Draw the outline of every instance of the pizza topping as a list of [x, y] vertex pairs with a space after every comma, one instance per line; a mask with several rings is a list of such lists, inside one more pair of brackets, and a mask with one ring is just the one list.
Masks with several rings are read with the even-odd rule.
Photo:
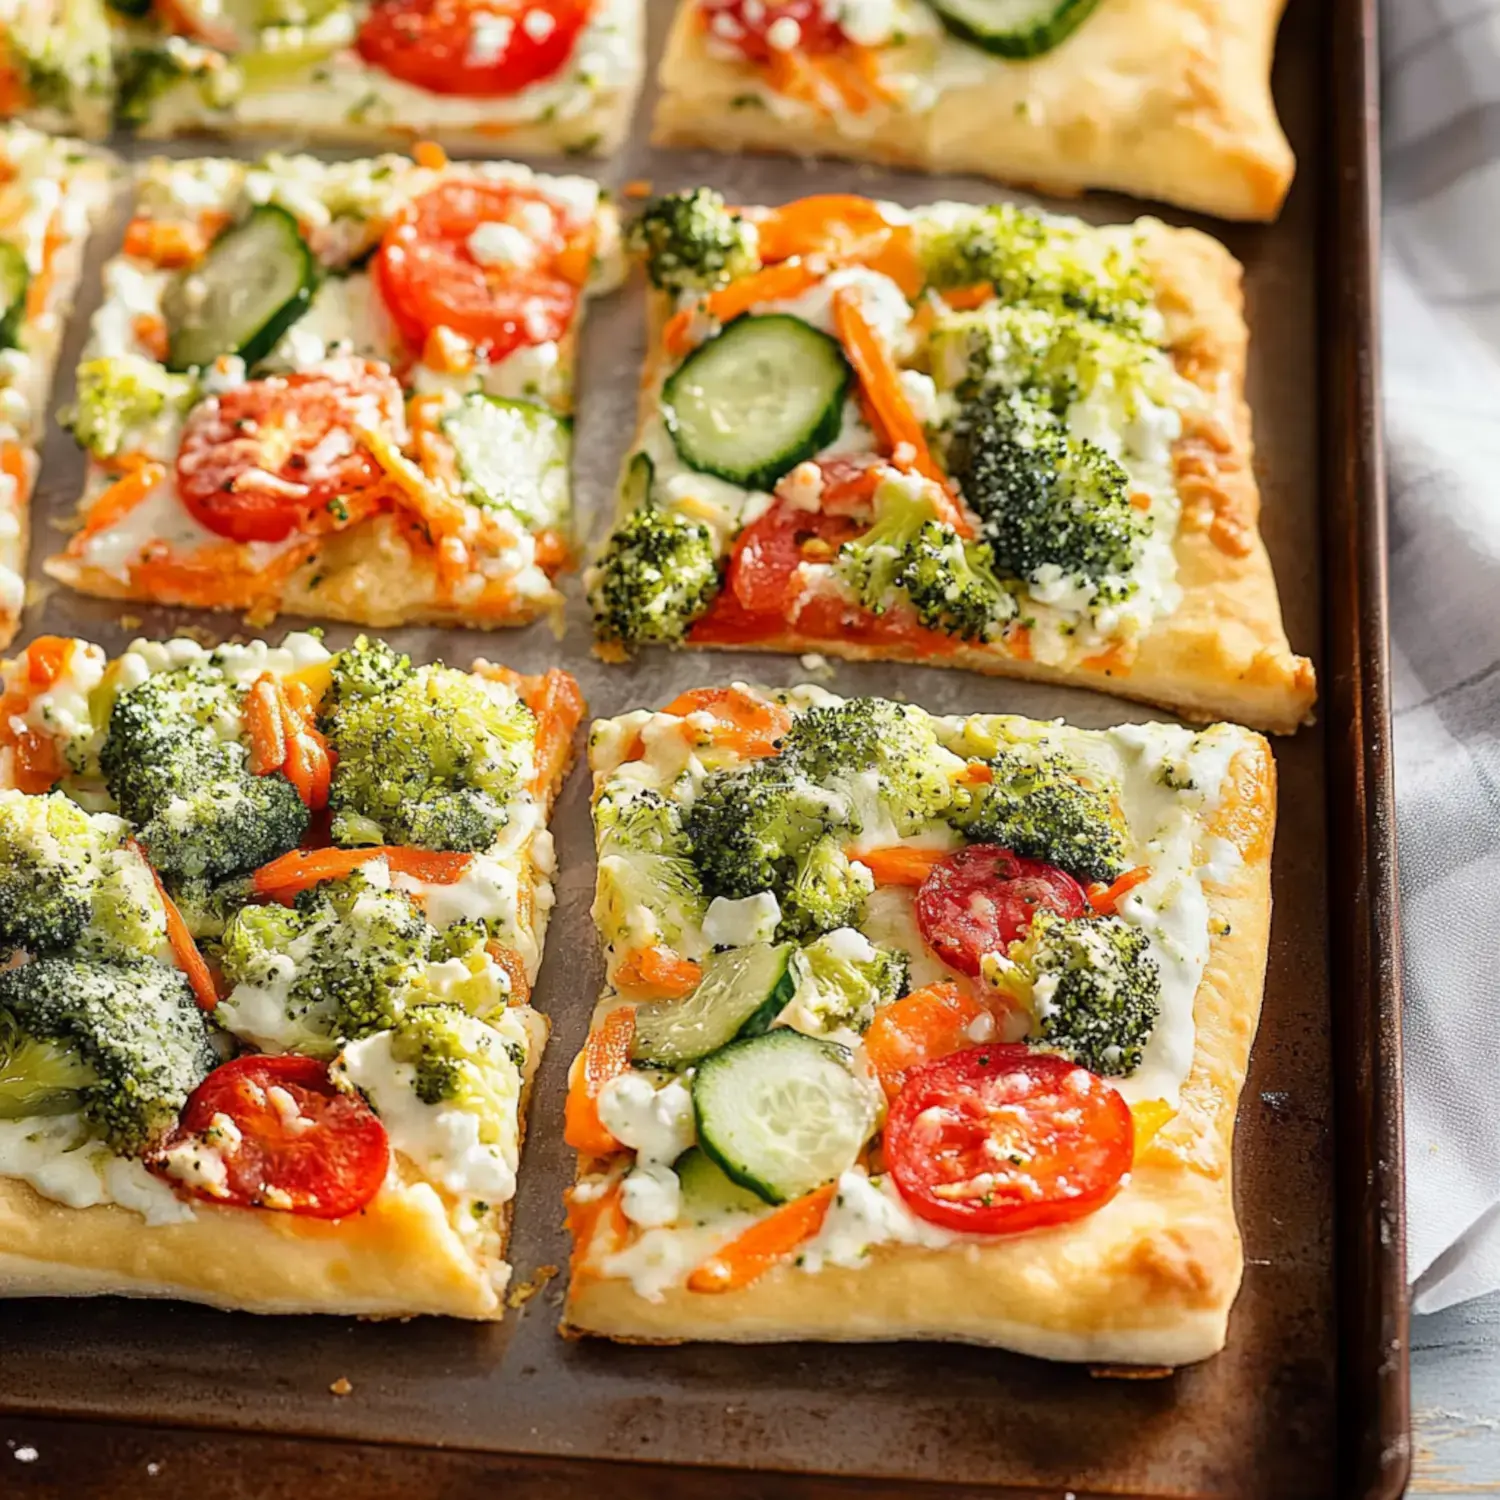
[[1085, 896], [1077, 881], [1060, 869], [1039, 861], [1021, 858], [994, 845], [969, 845], [936, 864], [916, 894], [916, 915], [924, 940], [944, 961], [963, 974], [978, 976], [984, 955], [1003, 952], [1026, 932], [1039, 912], [1052, 912], [1064, 917], [1081, 916], [1087, 908]]
[[360, 31], [355, 47], [367, 63], [412, 86], [440, 94], [484, 98], [507, 97], [559, 73], [572, 54], [593, 7], [587, 0], [376, 0]]
[[710, 188], [700, 188], [654, 199], [631, 224], [628, 237], [630, 251], [643, 259], [650, 282], [660, 290], [710, 292], [735, 282], [759, 269], [755, 231], [746, 219], [726, 205], [722, 195]]
[[701, 0], [701, 15], [713, 41], [734, 50], [750, 61], [763, 64], [771, 62], [776, 54], [792, 52], [810, 56], [836, 51], [845, 46], [848, 40], [837, 20], [837, 7], [809, 0]]
[[1012, 1234], [1068, 1222], [1096, 1211], [1120, 1190], [1133, 1161], [1133, 1120], [1127, 1103], [1111, 1085], [1068, 1060], [1015, 1045], [984, 1045], [927, 1063], [912, 1071], [891, 1107], [884, 1136], [885, 1154], [901, 1197], [923, 1219], [951, 1230], [988, 1235]]
[[888, 1097], [894, 1100], [915, 1068], [992, 1038], [995, 1030], [993, 1014], [967, 991], [949, 980], [925, 986], [878, 1010], [863, 1037], [866, 1054]]
[[592, 229], [577, 227], [567, 208], [531, 186], [457, 178], [445, 181], [410, 205], [387, 230], [376, 258], [375, 273], [384, 300], [412, 348], [420, 350], [430, 331], [443, 326], [473, 344], [486, 360], [499, 361], [519, 348], [558, 341], [572, 324], [590, 264]]
[[[362, 1211], [381, 1188], [390, 1162], [390, 1142], [378, 1116], [360, 1097], [337, 1088], [323, 1063], [309, 1057], [249, 1055], [220, 1066], [192, 1093], [176, 1129], [150, 1161], [153, 1170], [180, 1180], [190, 1193], [232, 1206], [270, 1209], [324, 1219], [338, 1219]], [[217, 1159], [214, 1168], [190, 1165], [211, 1151]]]
[[1011, 0], [998, 8], [989, 0], [933, 0], [934, 9], [952, 35], [998, 56], [1016, 61], [1034, 58], [1052, 50], [1069, 37], [1094, 10], [1099, 0]]
[[326, 362], [319, 370], [253, 380], [206, 399], [191, 412], [182, 437], [176, 464], [178, 491], [189, 512], [206, 528], [235, 541], [282, 541], [296, 532], [335, 531], [369, 514], [382, 501], [384, 472], [359, 435], [362, 429], [405, 431], [401, 389], [386, 367], [369, 361], [346, 359]]

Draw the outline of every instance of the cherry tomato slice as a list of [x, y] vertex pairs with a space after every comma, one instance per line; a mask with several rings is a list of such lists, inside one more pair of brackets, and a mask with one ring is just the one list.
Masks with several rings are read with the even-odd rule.
[[209, 398], [194, 409], [187, 422], [176, 462], [177, 489], [188, 511], [209, 530], [238, 542], [279, 541], [300, 530], [325, 531], [348, 525], [368, 513], [374, 493], [384, 484], [384, 472], [354, 434], [358, 427], [404, 432], [404, 404], [400, 387], [385, 365], [356, 359], [330, 361], [323, 369], [250, 381]]
[[[846, 44], [845, 34], [831, 16], [837, 11], [820, 0], [703, 0], [701, 8], [705, 23], [716, 40], [735, 48], [751, 61], [769, 63], [777, 50], [791, 50], [808, 55], [834, 51]], [[768, 38], [772, 25], [788, 19], [797, 25], [797, 38], [790, 49], [773, 47]]]
[[1011, 942], [1024, 934], [1038, 911], [1050, 911], [1064, 917], [1079, 917], [1088, 910], [1084, 890], [1071, 875], [1045, 862], [1021, 858], [996, 845], [971, 845], [949, 856], [936, 865], [916, 893], [916, 916], [922, 936], [939, 958], [964, 974], [978, 975], [984, 954], [1005, 951]]
[[726, 577], [726, 588], [748, 612], [785, 619], [795, 600], [795, 574], [805, 561], [830, 562], [843, 544], [865, 528], [848, 517], [803, 509], [779, 500], [741, 532], [736, 541]]
[[[443, 183], [416, 201], [387, 231], [375, 261], [375, 274], [384, 300], [411, 347], [420, 349], [430, 331], [443, 326], [475, 344], [487, 358], [497, 361], [519, 347], [559, 340], [572, 322], [581, 292], [581, 275], [571, 262], [569, 239], [579, 240], [579, 227], [567, 223], [567, 210], [536, 190], [518, 184], [455, 179]], [[502, 263], [481, 264], [473, 252], [469, 239], [481, 225], [504, 225], [523, 234], [529, 247]]]
[[[220, 1131], [213, 1143], [227, 1167], [226, 1191], [221, 1194], [194, 1189], [199, 1197], [236, 1206], [269, 1208], [322, 1219], [337, 1219], [361, 1211], [381, 1188], [389, 1165], [390, 1147], [386, 1132], [374, 1111], [360, 1098], [335, 1087], [324, 1064], [307, 1057], [251, 1055], [226, 1063], [209, 1075], [190, 1096], [176, 1129], [163, 1149], [206, 1135], [216, 1115], [228, 1116], [243, 1137], [237, 1145], [226, 1144]], [[153, 1169], [164, 1171], [159, 1157]]]
[[949, 1229], [980, 1234], [1012, 1234], [1066, 1222], [1093, 1213], [1117, 1193], [1133, 1162], [1134, 1121], [1125, 1099], [1112, 1085], [1067, 1059], [1014, 1044], [978, 1046], [926, 1064], [913, 1071], [888, 1112], [883, 1149], [902, 1199], [923, 1219]]
[[569, 59], [590, 13], [589, 0], [376, 0], [359, 33], [355, 47], [366, 62], [400, 80], [433, 93], [474, 97], [505, 97], [556, 74]]

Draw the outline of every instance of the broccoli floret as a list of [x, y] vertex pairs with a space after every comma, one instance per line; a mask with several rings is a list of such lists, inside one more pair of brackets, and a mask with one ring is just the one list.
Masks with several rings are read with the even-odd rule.
[[1116, 801], [1104, 792], [1080, 782], [1077, 769], [1062, 756], [1044, 753], [1032, 760], [1015, 751], [1002, 750], [986, 763], [994, 778], [988, 783], [968, 783], [957, 788], [948, 819], [971, 841], [999, 845], [1024, 858], [1044, 860], [1085, 881], [1110, 881], [1123, 872], [1127, 864], [1127, 831]]
[[[149, 960], [108, 963], [49, 956], [0, 973], [0, 1013], [8, 1017], [4, 1034], [16, 1049], [11, 1063], [0, 1071], [11, 1078], [12, 1099], [24, 1098], [29, 1087], [53, 1098], [55, 1107], [64, 1085], [74, 1091], [85, 1119], [118, 1153], [137, 1156], [173, 1126], [187, 1097], [217, 1063], [204, 1017], [183, 974]], [[37, 1051], [19, 1045], [25, 1041], [54, 1044]], [[39, 1071], [21, 1078], [28, 1056]]]
[[59, 793], [31, 797], [16, 791], [0, 791], [0, 957], [16, 948], [43, 955], [75, 947], [102, 958], [150, 957], [165, 943], [165, 911], [148, 869], [138, 855], [124, 847], [130, 829], [121, 819], [105, 814], [90, 815]]
[[808, 847], [797, 860], [795, 875], [788, 887], [778, 892], [783, 917], [777, 929], [777, 938], [804, 938], [858, 924], [863, 917], [865, 901], [875, 888], [870, 873], [863, 864], [851, 863], [837, 834], [827, 834]]
[[340, 1040], [364, 1036], [393, 1025], [424, 981], [436, 934], [409, 895], [376, 885], [358, 873], [341, 880], [325, 882], [299, 894], [293, 907], [249, 905], [236, 914], [225, 931], [221, 954], [223, 973], [235, 987], [219, 1006], [218, 1017], [231, 1031], [264, 1050], [332, 1055]]
[[330, 707], [336, 707], [350, 700], [376, 697], [393, 691], [409, 680], [415, 671], [409, 656], [397, 652], [383, 641], [362, 635], [348, 648], [334, 656], [331, 667]]
[[961, 763], [939, 744], [929, 717], [919, 709], [873, 696], [809, 708], [800, 714], [782, 739], [780, 756], [772, 763], [782, 775], [795, 771], [840, 795], [841, 824], [861, 834], [889, 818], [896, 836], [907, 836], [947, 810], [953, 794], [949, 772], [958, 770]]
[[388, 688], [349, 693], [330, 716], [331, 740], [339, 758], [330, 798], [333, 840], [340, 845], [391, 844], [476, 853], [490, 848], [507, 821], [506, 799], [529, 776], [535, 739], [536, 720], [528, 707], [501, 694], [495, 686], [461, 671], [434, 664], [420, 669]]
[[1147, 934], [1117, 917], [1065, 918], [1044, 911], [1034, 917], [1024, 939], [1012, 946], [1008, 962], [995, 955], [986, 957], [984, 973], [1006, 987], [1019, 977], [1033, 1015], [1033, 1029], [1027, 1040], [1036, 1046], [1060, 1053], [1101, 1076], [1123, 1076], [1135, 1071], [1159, 1015], [1161, 985], [1159, 967], [1150, 955]]
[[981, 519], [981, 534], [990, 547], [996, 569], [1005, 576], [1044, 584], [1064, 577], [1090, 590], [1095, 603], [1119, 602], [1135, 588], [1129, 577], [1151, 528], [1148, 516], [1130, 504], [1130, 484], [1127, 472], [1097, 444], [1071, 437], [1055, 417], [1023, 396], [981, 397], [965, 406], [955, 430], [948, 463], [970, 506]]
[[214, 882], [265, 863], [296, 847], [308, 825], [310, 814], [293, 787], [278, 771], [258, 778], [247, 771], [247, 753], [237, 739], [244, 693], [211, 667], [199, 663], [155, 674], [116, 698], [99, 762], [122, 814], [138, 826], [138, 837], [158, 871], [173, 884], [182, 879]]
[[692, 958], [701, 946], [700, 927], [707, 905], [679, 808], [651, 789], [608, 788], [593, 809], [599, 855], [594, 917], [608, 941], [633, 947], [660, 942]]
[[197, 383], [191, 376], [170, 373], [165, 367], [141, 356], [127, 355], [90, 359], [79, 366], [76, 404], [62, 416], [78, 442], [98, 459], [108, 459], [120, 452], [131, 430], [156, 418], [167, 410], [185, 410], [197, 396]]
[[525, 1048], [457, 1007], [445, 1003], [414, 1008], [405, 1015], [396, 1029], [391, 1052], [397, 1062], [411, 1065], [415, 1069], [414, 1091], [424, 1104], [476, 1108], [482, 1113], [496, 1105], [514, 1109], [517, 1093], [504, 1065], [517, 1072], [525, 1063]]
[[791, 971], [795, 987], [792, 999], [778, 1022], [818, 1036], [840, 1028], [864, 1032], [878, 1008], [897, 998], [906, 991], [910, 961], [907, 953], [875, 945], [854, 928], [840, 928], [799, 949], [791, 959]]
[[655, 287], [671, 291], [711, 291], [759, 268], [753, 227], [727, 207], [721, 194], [709, 188], [700, 188], [653, 199], [629, 227], [629, 249], [644, 259], [647, 274]]
[[193, 74], [165, 47], [133, 47], [119, 57], [116, 102], [116, 120], [121, 126], [132, 127], [147, 123], [156, 99]]
[[600, 646], [616, 653], [628, 653], [646, 644], [675, 644], [681, 640], [693, 622], [710, 606], [720, 586], [719, 557], [710, 528], [679, 514], [646, 503], [629, 513], [616, 529], [588, 579], [596, 639]]
[[249, 878], [236, 876], [215, 884], [201, 878], [187, 878], [176, 881], [172, 897], [191, 934], [197, 939], [219, 939], [238, 910], [258, 899]]
[[990, 547], [983, 542], [965, 542], [948, 522], [940, 520], [932, 487], [920, 479], [895, 475], [881, 482], [874, 497], [875, 516], [872, 528], [840, 549], [837, 571], [867, 609], [879, 615], [904, 598], [924, 626], [966, 639], [987, 640], [1016, 612], [1015, 600], [993, 573]]
[[26, 1034], [9, 1012], [0, 1011], [0, 1121], [68, 1113], [80, 1110], [82, 1090], [97, 1081], [97, 1073], [71, 1043], [41, 1039]]
[[1151, 285], [1133, 242], [1086, 225], [1048, 218], [1012, 204], [977, 206], [951, 204], [916, 217], [917, 247], [928, 285], [940, 289], [993, 284], [1001, 301], [1077, 311], [1105, 323], [1138, 329], [1151, 298]]

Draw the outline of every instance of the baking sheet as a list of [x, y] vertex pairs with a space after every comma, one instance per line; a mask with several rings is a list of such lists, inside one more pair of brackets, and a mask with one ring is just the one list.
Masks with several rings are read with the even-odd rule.
[[[374, 1326], [335, 1319], [262, 1320], [173, 1304], [0, 1302], [0, 1408], [567, 1458], [710, 1465], [1167, 1495], [1325, 1496], [1335, 1480], [1334, 1209], [1323, 729], [1277, 742], [1282, 811], [1274, 874], [1275, 911], [1265, 1009], [1240, 1116], [1235, 1169], [1247, 1273], [1223, 1355], [1164, 1381], [1109, 1380], [996, 1352], [939, 1345], [626, 1348], [556, 1337], [562, 1276], [497, 1327], [431, 1320]], [[1277, 570], [1291, 643], [1322, 666], [1319, 524], [1317, 210], [1325, 147], [1322, 24], [1318, 0], [1296, 0], [1282, 29], [1276, 77], [1279, 106], [1299, 157], [1299, 181], [1277, 226], [1245, 229], [1162, 212], [1217, 233], [1244, 262], [1252, 339], [1249, 381], [1267, 542]], [[562, 876], [536, 1002], [554, 1021], [532, 1108], [511, 1250], [518, 1283], [567, 1261], [560, 1194], [573, 1172], [561, 1134], [566, 1067], [582, 1040], [602, 975], [588, 914], [593, 878], [585, 775], [576, 770], [554, 817]], [[519, 632], [398, 631], [389, 636], [419, 659], [493, 657], [526, 672], [561, 664], [578, 675], [596, 716], [663, 702], [691, 686], [734, 678], [784, 685], [809, 675], [795, 657], [659, 653], [625, 667], [604, 667], [588, 654], [587, 613], [577, 577], [568, 580], [567, 632], [560, 642], [543, 623]], [[925, 178], [864, 167], [651, 151], [645, 144], [649, 90], [629, 148], [609, 164], [567, 163], [615, 185], [646, 178], [657, 191], [711, 181], [736, 202], [780, 201], [813, 191], [859, 191], [914, 204], [942, 195], [981, 201], [1007, 194], [972, 179]], [[608, 527], [616, 468], [632, 433], [644, 310], [638, 284], [591, 307], [581, 350], [575, 481], [580, 526], [594, 542]], [[1022, 685], [915, 667], [837, 664], [819, 677], [834, 691], [904, 697], [937, 712], [1008, 711], [1096, 726], [1161, 716], [1093, 693]], [[46, 584], [19, 641], [44, 632], [79, 633], [115, 652], [136, 634], [236, 633], [236, 619], [91, 601]], [[32, 577], [72, 509], [83, 467], [69, 436], [49, 433], [36, 517]], [[97, 241], [63, 357], [70, 373], [98, 295], [98, 264], [117, 245], [124, 214]], [[1100, 196], [1069, 207], [1099, 221], [1134, 216], [1140, 205]], [[651, 0], [652, 65], [669, 21], [669, 0]], [[354, 1385], [348, 1398], [328, 1394], [340, 1376]], [[624, 1472], [603, 1491], [626, 1494]], [[330, 627], [334, 646], [355, 632]], [[71, 394], [66, 372], [55, 405]]]

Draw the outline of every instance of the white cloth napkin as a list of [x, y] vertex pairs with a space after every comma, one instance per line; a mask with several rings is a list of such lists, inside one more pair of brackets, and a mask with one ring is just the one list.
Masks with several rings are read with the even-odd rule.
[[1385, 197], [1383, 291], [1385, 404], [1391, 507], [1394, 740], [1405, 950], [1406, 1127], [1409, 1265], [1416, 1311], [1429, 1312], [1500, 1287], [1500, 540], [1500, 0], [1384, 0], [1382, 48]]

